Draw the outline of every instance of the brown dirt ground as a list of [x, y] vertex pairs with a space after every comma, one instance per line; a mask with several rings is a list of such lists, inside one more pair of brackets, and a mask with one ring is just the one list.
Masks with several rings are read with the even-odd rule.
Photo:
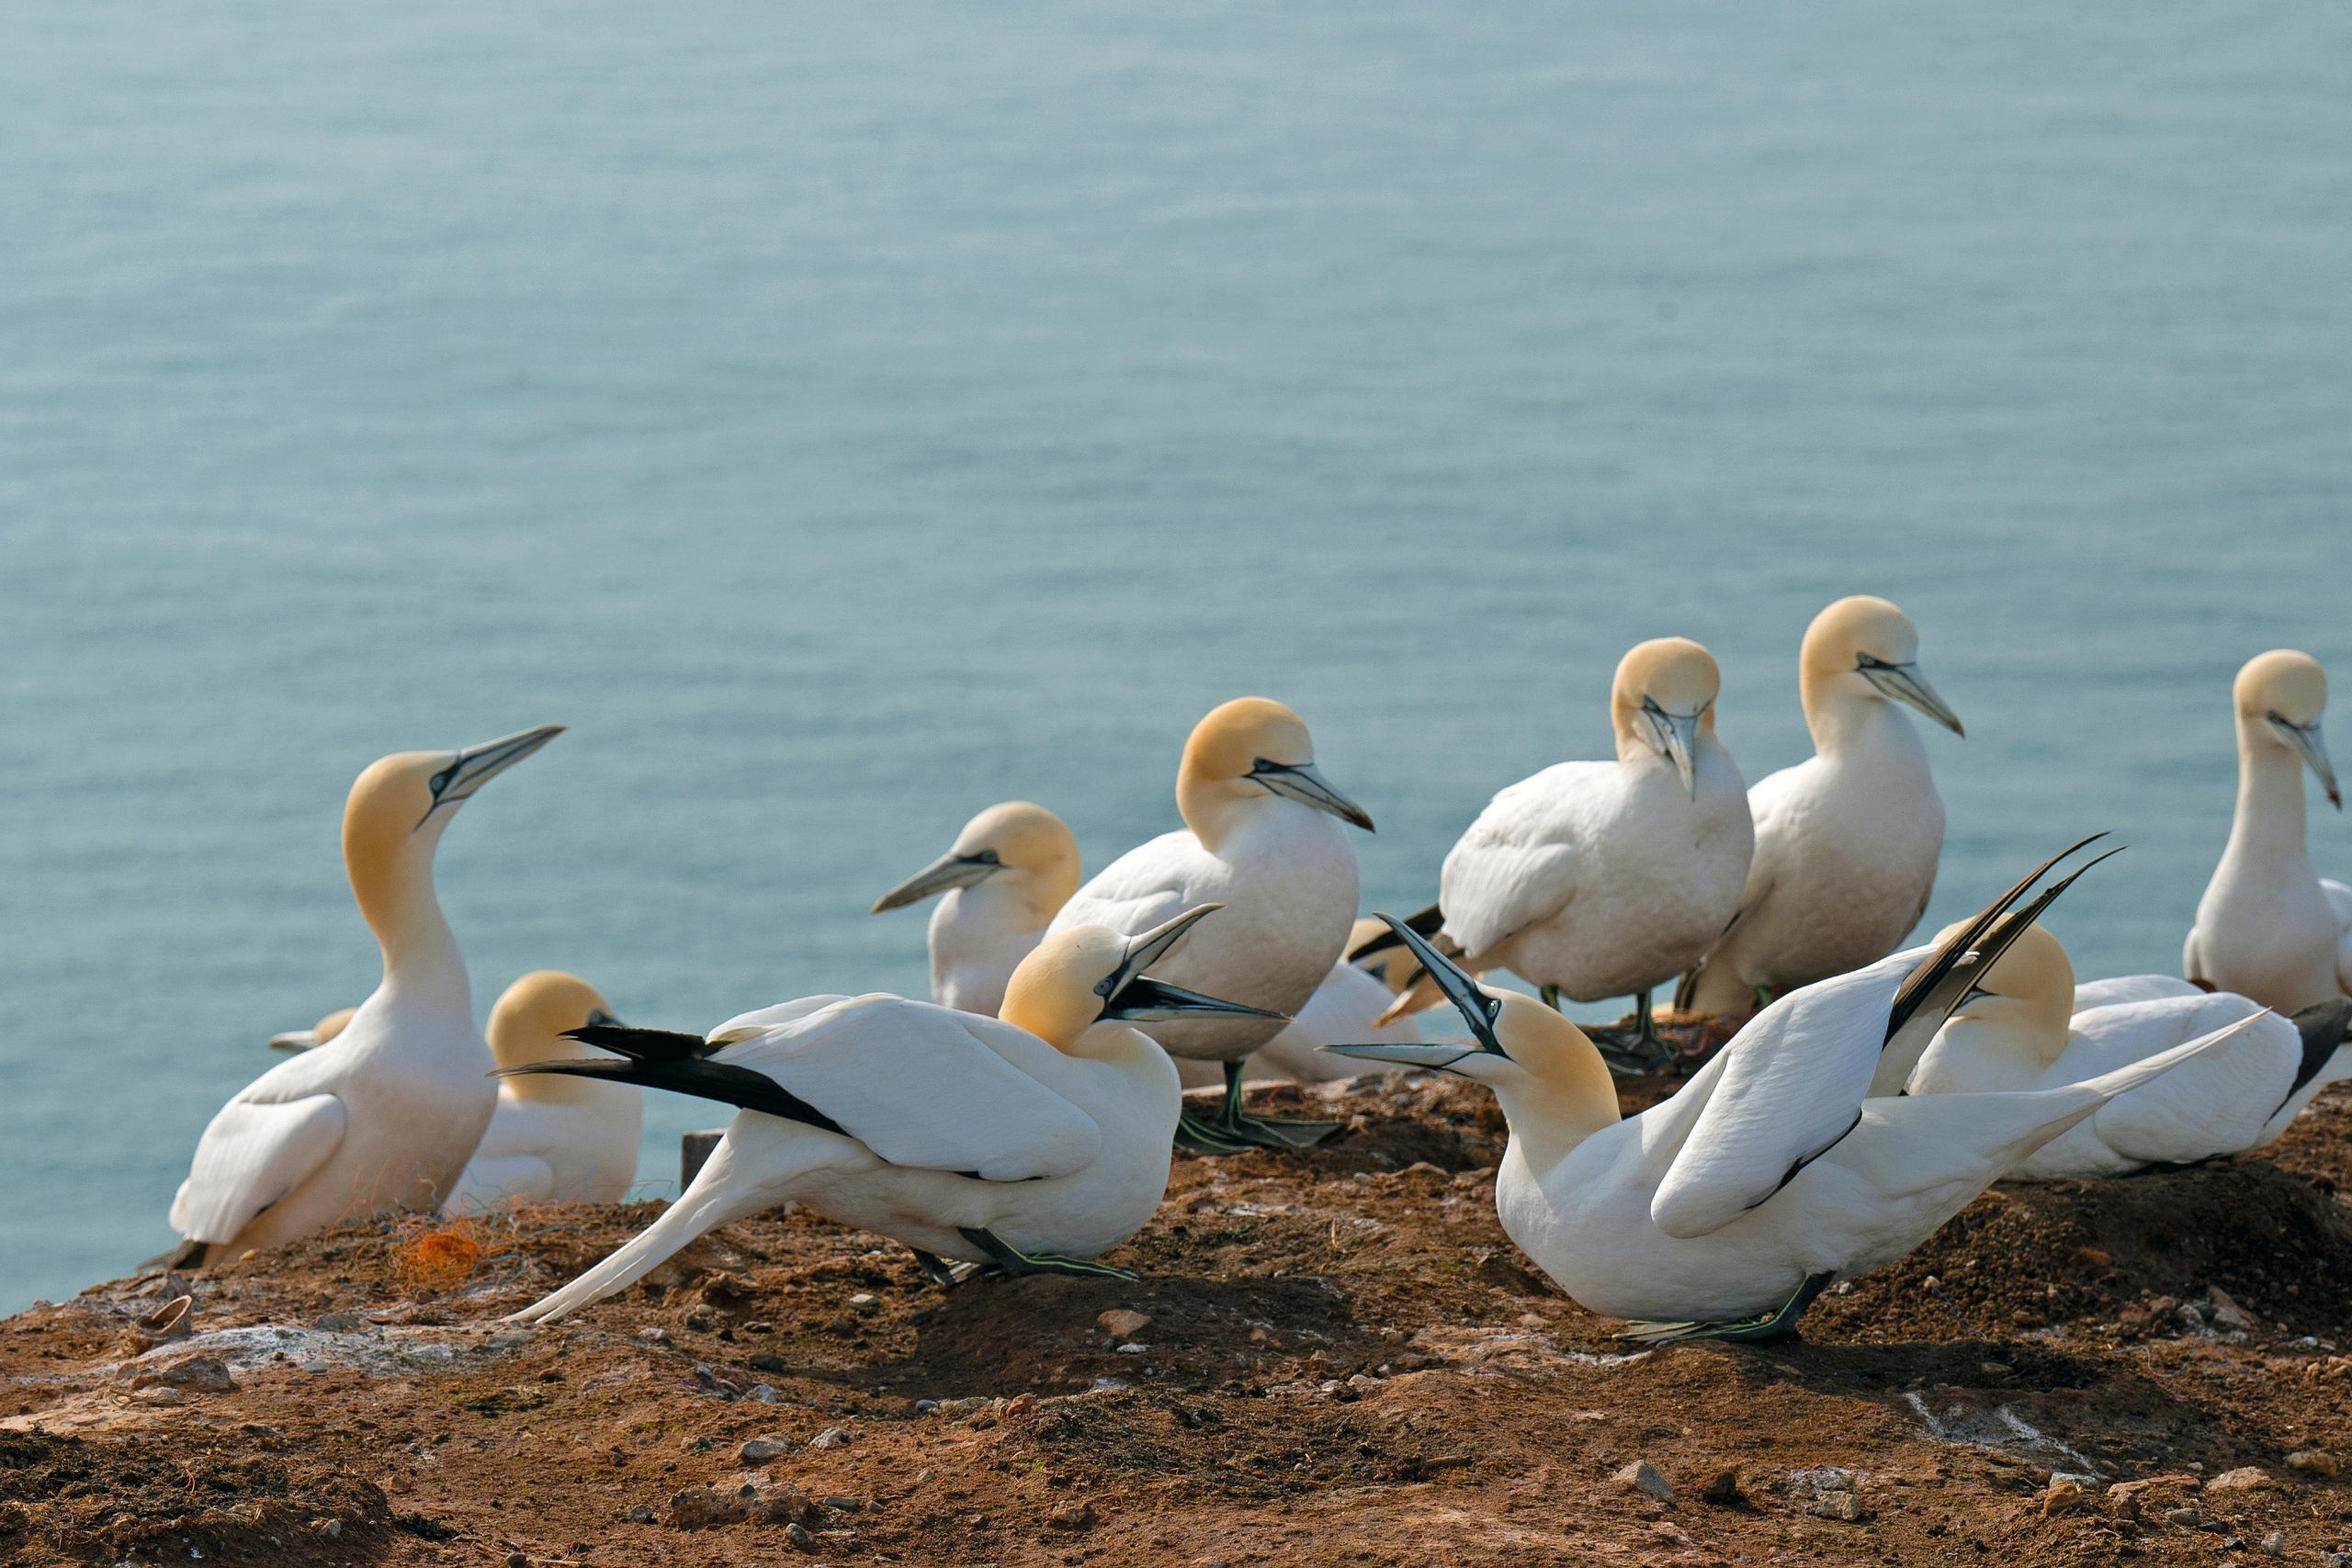
[[[1621, 1354], [1612, 1327], [1559, 1296], [1508, 1247], [1491, 1208], [1502, 1126], [1489, 1099], [1467, 1086], [1392, 1076], [1330, 1097], [1351, 1132], [1312, 1155], [1180, 1161], [1158, 1221], [1111, 1259], [1143, 1271], [1142, 1283], [1035, 1278], [932, 1289], [899, 1247], [796, 1213], [726, 1226], [634, 1290], [547, 1330], [512, 1330], [495, 1321], [626, 1239], [657, 1207], [517, 1210], [421, 1252], [424, 1221], [347, 1228], [182, 1281], [150, 1273], [0, 1323], [0, 1560], [10, 1563], [660, 1564], [752, 1563], [1540, 1565], [1747, 1562], [2314, 1564], [2352, 1542], [2352, 1092], [2335, 1091], [2267, 1156], [2111, 1183], [2006, 1188], [1986, 1195], [1911, 1258], [1821, 1301], [1801, 1343]], [[147, 1348], [134, 1325], [187, 1288], [191, 1336]], [[1669, 1503], [1612, 1478], [1645, 1460], [1673, 1486]], [[1150, 1319], [1121, 1341], [1097, 1321], [1116, 1309]], [[2253, 1489], [2204, 1484], [2244, 1466], [2266, 1474]], [[747, 1464], [741, 1446], [764, 1437], [780, 1456]], [[2216, 1286], [2252, 1321], [2213, 1316]], [[1632, 1106], [1668, 1086], [1630, 1085]]]

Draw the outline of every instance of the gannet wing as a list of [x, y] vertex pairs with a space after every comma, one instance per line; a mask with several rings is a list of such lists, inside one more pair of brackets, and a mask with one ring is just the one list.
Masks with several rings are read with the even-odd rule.
[[1061, 1089], [1081, 1065], [1020, 1028], [973, 1013], [877, 995], [840, 1003], [759, 1039], [720, 1053], [718, 1060], [767, 1075], [829, 1115], [842, 1129], [894, 1165], [976, 1174], [986, 1180], [1010, 1181], [1069, 1174], [1093, 1162], [1101, 1149], [1101, 1127]]
[[343, 1139], [345, 1117], [341, 1100], [330, 1092], [281, 1100], [232, 1100], [216, 1114], [200, 1139], [190, 1174], [175, 1195], [169, 1219], [175, 1228], [191, 1240], [223, 1244], [232, 1239], [261, 1213], [286, 1197], [330, 1160]]
[[1468, 956], [1487, 953], [1521, 930], [1557, 915], [1575, 897], [1580, 865], [1604, 792], [1617, 782], [1614, 763], [1573, 762], [1555, 765], [1498, 792], [1447, 854], [1442, 870], [1440, 905], [1444, 913], [1444, 930]]
[[2295, 1026], [2241, 996], [2202, 995], [2109, 1005], [2078, 1015], [2073, 1022], [2068, 1047], [2044, 1076], [2044, 1081], [2079, 1082], [2248, 1019], [2256, 1020], [2245, 1031], [2099, 1109], [2091, 1120], [2099, 1141], [2123, 1156], [2142, 1162], [2188, 1164], [2247, 1148], [2258, 1141], [2265, 1124], [2292, 1091], [2304, 1052]]
[[802, 998], [738, 1014], [710, 1031], [707, 1038], [713, 1042], [764, 1032], [798, 1021], [850, 998], [841, 994], [827, 994]]
[[2077, 984], [2075, 993], [2072, 1010], [2077, 1017], [2090, 1010], [2118, 1004], [2177, 998], [2194, 998], [2211, 994], [2188, 981], [2165, 976], [2151, 974], [2104, 978]]
[[1090, 923], [1131, 935], [1152, 930], [1200, 902], [1216, 900], [1221, 890], [1213, 886], [1216, 867], [1189, 832], [1164, 834], [1126, 852], [1080, 888], [1057, 914], [1047, 929], [1057, 932]]
[[1796, 1171], [1854, 1129], [1878, 1064], [1892, 1000], [1926, 950], [1891, 955], [1861, 970], [1800, 988], [1775, 1000], [1748, 1022], [1719, 1055], [1720, 1074], [1697, 1077], [1684, 1092], [1703, 1091], [1706, 1099], [1652, 1197], [1650, 1218], [1667, 1235], [1686, 1239], [1712, 1232], [1771, 1197]]

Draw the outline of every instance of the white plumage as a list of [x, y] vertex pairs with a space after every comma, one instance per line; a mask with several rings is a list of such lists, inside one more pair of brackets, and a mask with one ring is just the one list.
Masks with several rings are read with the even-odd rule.
[[[642, 1130], [642, 1094], [635, 1086], [559, 1076], [506, 1077], [498, 1083], [498, 1106], [446, 1208], [454, 1213], [490, 1208], [505, 1201], [615, 1202], [624, 1199], [635, 1179]], [[542, 970], [517, 978], [494, 1005], [486, 1036], [501, 1069], [560, 1059], [601, 1059], [601, 1054], [565, 1037], [567, 1030], [613, 1021], [596, 992], [574, 976]]]

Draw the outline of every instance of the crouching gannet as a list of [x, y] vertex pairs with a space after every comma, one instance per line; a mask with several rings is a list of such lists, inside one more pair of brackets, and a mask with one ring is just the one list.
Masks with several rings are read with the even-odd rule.
[[1053, 918], [1080, 885], [1080, 856], [1075, 838], [1057, 814], [1025, 801], [1011, 801], [990, 807], [969, 820], [946, 853], [882, 896], [871, 908], [876, 915], [940, 895], [928, 929], [932, 1000], [940, 1005], [995, 1017], [1014, 967], [1034, 950]]
[[1132, 940], [1098, 926], [1055, 931], [1013, 972], [1001, 1021], [886, 995], [809, 998], [742, 1016], [703, 1038], [647, 1030], [587, 1028], [578, 1036], [627, 1060], [542, 1062], [516, 1072], [571, 1075], [664, 1089], [733, 1103], [740, 1111], [690, 1187], [652, 1225], [588, 1272], [518, 1314], [516, 1321], [549, 1321], [631, 1284], [698, 1235], [731, 1220], [794, 1199], [825, 1217], [902, 1240], [935, 1280], [952, 1282], [951, 1258], [1008, 1271], [1129, 1275], [1088, 1259], [1125, 1241], [1151, 1217], [1165, 1190], [1180, 1093], [1170, 1058], [1127, 1021], [1243, 1010], [1144, 976], [1212, 906], [1202, 906]]
[[2257, 656], [2240, 671], [2233, 686], [2239, 764], [2239, 785], [2234, 818], [2225, 851], [2201, 899], [2184, 952], [2184, 973], [2193, 981], [2244, 996], [2289, 1014], [2352, 993], [2352, 887], [2316, 876], [2307, 851], [2303, 768], [2308, 767], [2339, 811], [2342, 797], [2322, 736], [2327, 682], [2319, 662], [2300, 651], [2276, 650]]
[[[1747, 787], [1735, 762], [1715, 738], [1714, 705], [1721, 687], [1717, 661], [1697, 642], [1670, 637], [1641, 643], [1626, 653], [1616, 670], [1610, 699], [1617, 757], [1611, 762], [1561, 762], [1498, 793], [1447, 855], [1441, 876], [1439, 950], [1460, 954], [1462, 967], [1477, 974], [1506, 967], [1540, 987], [1546, 1004], [1634, 996], [1637, 1022], [1630, 1039], [1602, 1038], [1629, 1067], [1665, 1056], [1652, 1021], [1652, 989], [1694, 965], [1738, 911], [1754, 845]], [[1436, 990], [1425, 981], [1397, 1010], [1436, 1003]], [[1351, 953], [1360, 963], [1378, 950], [1371, 944]]]
[[2035, 925], [1982, 975], [1926, 1052], [1909, 1081], [1912, 1094], [2055, 1089], [2090, 1079], [2174, 1047], [2237, 1026], [2228, 1040], [2152, 1082], [2121, 1095], [2008, 1170], [2007, 1179], [2039, 1180], [2119, 1176], [2156, 1164], [2188, 1164], [2264, 1146], [2277, 1138], [2323, 1086], [2352, 1072], [2352, 1054], [2342, 1050], [2352, 1003], [2324, 1004], [2292, 1022], [2239, 995], [2198, 993], [2115, 1003], [2069, 1014], [2076, 993], [2071, 962], [2056, 937]]
[[329, 1043], [278, 1064], [233, 1098], [207, 1127], [171, 1210], [171, 1224], [191, 1242], [235, 1252], [277, 1245], [344, 1220], [391, 1209], [435, 1210], [450, 1191], [489, 1123], [497, 1099], [490, 1054], [473, 1020], [466, 964], [434, 895], [434, 849], [459, 807], [488, 781], [547, 744], [563, 727], [546, 726], [459, 751], [402, 753], [374, 762], [355, 783], [344, 812], [343, 848], [353, 893], [384, 953], [383, 981]]
[[1151, 929], [1183, 908], [1213, 900], [1227, 911], [1169, 960], [1169, 979], [1249, 1004], [1255, 1014], [1156, 1022], [1146, 1031], [1172, 1056], [1218, 1064], [1228, 1089], [1222, 1111], [1210, 1122], [1183, 1117], [1177, 1133], [1182, 1147], [1226, 1154], [1251, 1145], [1296, 1147], [1329, 1136], [1338, 1123], [1281, 1122], [1248, 1116], [1241, 1110], [1243, 1063], [1303, 1008], [1340, 959], [1357, 909], [1358, 869], [1340, 821], [1371, 830], [1371, 819], [1317, 771], [1309, 730], [1291, 709], [1267, 698], [1245, 697], [1222, 705], [1201, 720], [1187, 741], [1177, 780], [1177, 803], [1186, 826], [1132, 850], [1081, 887], [1055, 917], [1051, 932], [1093, 923], [1129, 934]]
[[1360, 1058], [1447, 1070], [1492, 1086], [1511, 1128], [1497, 1186], [1497, 1210], [1506, 1233], [1569, 1295], [1593, 1311], [1636, 1320], [1630, 1336], [1659, 1342], [1695, 1337], [1760, 1339], [1784, 1334], [1826, 1285], [1901, 1258], [2012, 1166], [2120, 1096], [2219, 1043], [2219, 1036], [2189, 1043], [2083, 1083], [2030, 1092], [1898, 1096], [1926, 1039], [1983, 969], [2059, 889], [2005, 917], [2022, 883], [1951, 941], [1793, 991], [1770, 1005], [1673, 1098], [1623, 1121], [1609, 1069], [1580, 1030], [1529, 997], [1488, 991], [1420, 937], [1397, 928], [1470, 1028], [1469, 1044], [1335, 1046]]
[[1962, 722], [1918, 672], [1917, 628], [1899, 608], [1883, 599], [1855, 595], [1832, 604], [1816, 616], [1804, 636], [1800, 657], [1801, 694], [1816, 756], [1764, 778], [1749, 793], [1756, 842], [1744, 894], [1728, 931], [1678, 992], [1677, 1006], [1708, 1013], [1745, 1012], [1756, 1005], [1759, 992], [1777, 993], [1871, 964], [1895, 948], [1916, 926], [1932, 893], [1946, 823], [1925, 747], [1898, 702], [1961, 735]]
[[487, 1031], [489, 1047], [502, 1072], [494, 1114], [446, 1207], [454, 1212], [487, 1208], [511, 1199], [564, 1202], [616, 1202], [624, 1199], [635, 1179], [642, 1129], [642, 1095], [635, 1086], [561, 1076], [520, 1075], [515, 1070], [533, 1064], [570, 1059], [605, 1059], [569, 1035], [575, 1029], [616, 1024], [601, 996], [582, 979], [561, 972], [537, 971], [520, 977], [507, 988], [492, 1010]]

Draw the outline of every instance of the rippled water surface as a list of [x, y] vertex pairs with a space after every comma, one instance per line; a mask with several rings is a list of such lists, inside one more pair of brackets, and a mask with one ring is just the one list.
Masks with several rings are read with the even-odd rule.
[[[2054, 921], [2086, 974], [2170, 966], [2230, 811], [2229, 675], [2254, 650], [2299, 644], [2351, 675], [2352, 15], [2338, 7], [1961, 8], [1194, 5], [1148, 16], [1084, 7], [180, 6], [130, 17], [34, 0], [11, 9], [0, 85], [0, 1308], [116, 1274], [169, 1240], [163, 1215], [205, 1120], [268, 1060], [261, 1038], [364, 995], [378, 961], [342, 883], [335, 829], [344, 790], [371, 757], [562, 720], [574, 730], [474, 802], [442, 846], [442, 886], [484, 1010], [507, 977], [538, 965], [582, 972], [632, 1021], [695, 1027], [792, 994], [922, 986], [922, 917], [863, 913], [983, 803], [1018, 794], [1064, 811], [1094, 864], [1173, 821], [1169, 778], [1191, 719], [1242, 691], [1283, 696], [1313, 723], [1325, 769], [1381, 821], [1361, 850], [1370, 903], [1418, 908], [1453, 837], [1498, 785], [1605, 744], [1608, 671], [1631, 640], [1687, 632], [1724, 660], [1722, 732], [1751, 778], [1805, 755], [1792, 654], [1811, 612], [1855, 590], [1903, 602], [1970, 739], [1929, 739], [1952, 823], [1936, 922], [2082, 831], [2111, 826], [2134, 847], [2072, 893]], [[649, 1116], [649, 1179], [708, 1111], [665, 1100]], [[2321, 809], [2318, 857], [2352, 872], [2352, 829]]]

